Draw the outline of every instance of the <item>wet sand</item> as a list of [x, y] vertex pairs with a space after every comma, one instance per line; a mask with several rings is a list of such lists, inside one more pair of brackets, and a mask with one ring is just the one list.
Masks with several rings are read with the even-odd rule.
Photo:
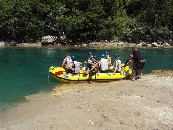
[[106, 82], [93, 82], [92, 84], [84, 83], [68, 84], [64, 84], [55, 88], [50, 92], [33, 95], [24, 98], [24, 102], [6, 110], [1, 116], [1, 127], [0, 129], [5, 130], [82, 130], [95, 130], [99, 129], [104, 130], [113, 130], [117, 129], [134, 130], [144, 129], [159, 130], [173, 130], [173, 124], [173, 71], [157, 71], [152, 74], [144, 75], [144, 78], [134, 81], [129, 80], [125, 80]]

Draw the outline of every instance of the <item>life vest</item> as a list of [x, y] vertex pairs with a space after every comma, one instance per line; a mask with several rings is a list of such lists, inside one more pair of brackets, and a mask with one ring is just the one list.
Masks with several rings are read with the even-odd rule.
[[101, 71], [105, 71], [108, 70], [108, 60], [104, 58], [101, 58]]
[[107, 59], [108, 63], [111, 63], [111, 57], [109, 55], [104, 59]]
[[97, 61], [93, 61], [91, 64], [92, 67], [96, 65], [95, 64], [99, 63]]
[[74, 61], [74, 72], [75, 74], [80, 73], [80, 63], [76, 61]]
[[141, 55], [138, 60], [139, 65], [141, 62], [141, 64], [145, 64], [146, 60], [147, 59], [144, 59]]
[[118, 71], [121, 71], [121, 60], [117, 60], [118, 62]]
[[[91, 68], [93, 68], [97, 63], [98, 65], [98, 61], [95, 61], [91, 63]], [[98, 67], [95, 67], [94, 70], [95, 71], [97, 72], [98, 71]]]
[[117, 70], [115, 70], [120, 72], [121, 70], [121, 60], [118, 59], [118, 60], [115, 61], [114, 66], [116, 66], [116, 61], [118, 62]]
[[92, 56], [90, 57], [88, 57], [88, 63], [91, 64], [92, 62]]
[[71, 57], [66, 57], [66, 67], [70, 67], [69, 66], [72, 62], [72, 61]]

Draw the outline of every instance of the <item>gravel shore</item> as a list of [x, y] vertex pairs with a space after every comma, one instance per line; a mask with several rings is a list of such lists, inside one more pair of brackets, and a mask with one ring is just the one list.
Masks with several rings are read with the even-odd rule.
[[106, 82], [94, 82], [91, 84], [86, 83], [68, 84], [64, 84], [55, 88], [50, 92], [45, 93], [41, 93], [25, 97], [24, 102], [17, 105], [6, 110], [1, 116], [1, 130], [70, 130], [98, 130], [96, 129], [105, 130], [119, 130], [123, 129], [128, 130], [147, 130], [145, 129], [154, 130], [173, 130], [173, 85], [172, 87], [173, 79], [173, 71], [157, 71], [152, 74], [144, 75], [144, 78], [134, 81], [129, 80], [125, 80]]

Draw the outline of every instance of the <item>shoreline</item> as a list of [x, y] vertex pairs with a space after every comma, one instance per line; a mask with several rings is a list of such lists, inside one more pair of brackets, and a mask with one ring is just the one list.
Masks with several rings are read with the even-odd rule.
[[121, 129], [169, 129], [173, 128], [173, 107], [172, 103], [173, 97], [172, 95], [173, 91], [172, 83], [173, 79], [173, 71], [167, 71], [157, 70], [152, 73], [144, 75], [142, 79], [136, 80], [138, 81], [125, 80], [106, 82], [94, 82], [91, 84], [86, 83], [68, 84], [63, 84], [60, 86], [54, 88], [49, 92], [44, 92], [24, 97], [23, 103], [19, 103], [11, 108], [5, 110], [1, 117], [1, 124], [2, 130], [11, 129], [27, 129], [25, 130], [34, 129], [78, 129], [112, 129], [116, 128]]
[[6, 45], [0, 45], [0, 48], [4, 48], [8, 47], [15, 48], [13, 47], [18, 48], [67, 48], [65, 49], [72, 48], [83, 48], [88, 49], [86, 48], [93, 49], [106, 49], [123, 48], [131, 48], [135, 46], [139, 48], [173, 48], [173, 46], [166, 44], [168, 45], [158, 45], [142, 43], [136, 44], [138, 43], [133, 43], [117, 42], [94, 42], [87, 44], [71, 45], [63, 45], [59, 44], [51, 45], [42, 45], [41, 42], [37, 42], [39, 43], [22, 43], [15, 46], [9, 46], [11, 45], [4, 46]]

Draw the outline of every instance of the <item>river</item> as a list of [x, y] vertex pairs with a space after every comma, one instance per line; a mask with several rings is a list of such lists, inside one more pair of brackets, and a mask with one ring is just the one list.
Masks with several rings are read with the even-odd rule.
[[[69, 49], [47, 48], [0, 48], [0, 109], [5, 108], [14, 103], [15, 103], [25, 96], [37, 93], [41, 91], [48, 91], [52, 88], [60, 84], [59, 82], [49, 77], [48, 70], [50, 66], [61, 66], [64, 56], [68, 53], [72, 55], [75, 55], [77, 60], [83, 62], [87, 59], [87, 54], [90, 50], [99, 60], [100, 55], [106, 51], [108, 51], [113, 60], [113, 55], [117, 53], [119, 54], [122, 62], [125, 62], [129, 54], [133, 52], [131, 48], [121, 48], [105, 50], [106, 49]], [[150, 73], [153, 70], [173, 70], [173, 49], [159, 48], [156, 49], [154, 48], [147, 49], [141, 48], [140, 51], [142, 55], [147, 61], [144, 70], [144, 74]]]

